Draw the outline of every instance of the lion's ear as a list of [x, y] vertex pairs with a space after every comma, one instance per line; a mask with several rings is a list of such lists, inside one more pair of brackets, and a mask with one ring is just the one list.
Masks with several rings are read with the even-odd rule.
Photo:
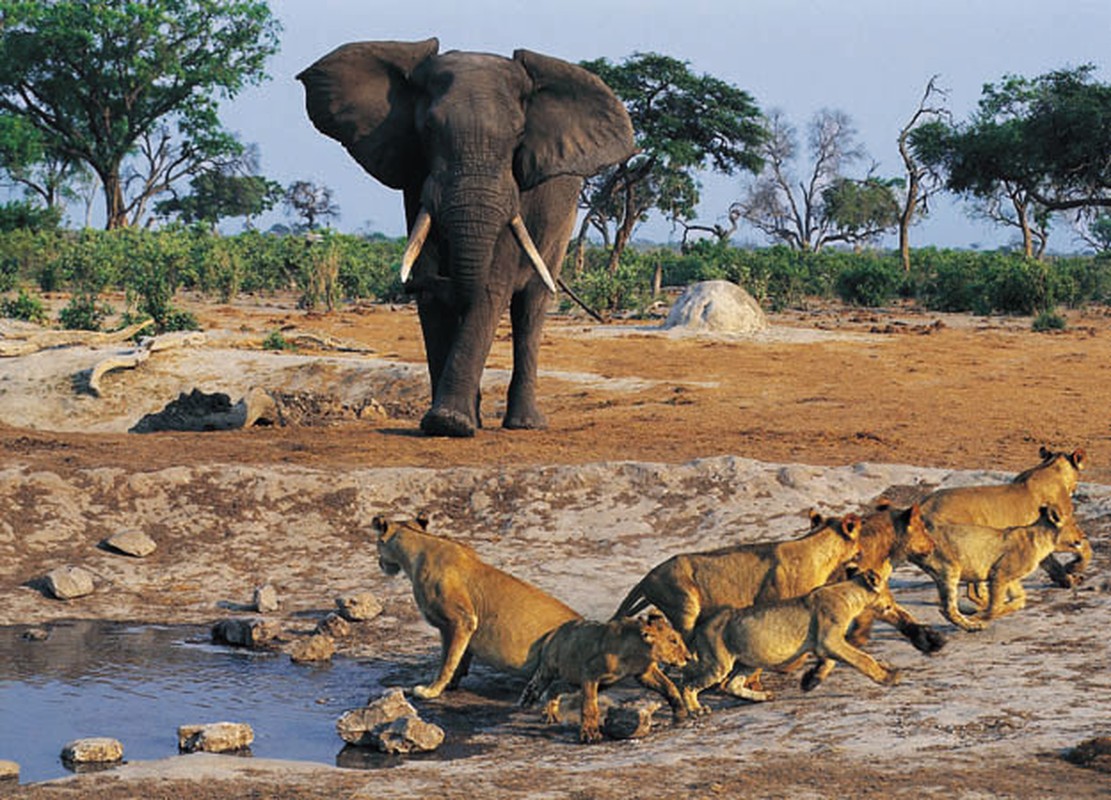
[[859, 535], [861, 527], [861, 518], [853, 512], [845, 515], [841, 520], [840, 531], [844, 537], [850, 541], [856, 540]]
[[1043, 461], [1047, 461], [1053, 457], [1054, 455], [1053, 451], [1049, 450], [1045, 445], [1041, 445], [1039, 451], [1039, 456]]
[[427, 531], [431, 520], [428, 512], [422, 511], [417, 515], [416, 520], [417, 524], [422, 528], [420, 529]]
[[907, 512], [907, 519], [910, 524], [922, 524], [923, 520], [919, 503], [916, 502], [911, 505]]
[[1068, 458], [1076, 470], [1081, 471], [1085, 468], [1086, 464], [1085, 462], [1086, 456], [1085, 450], [1082, 448], [1077, 448]]
[[879, 592], [883, 582], [883, 577], [873, 570], [867, 570], [860, 574], [861, 579], [868, 589], [872, 592]]
[[1063, 523], [1063, 518], [1060, 510], [1055, 504], [1049, 504], [1043, 506], [1041, 510], [1046, 519], [1056, 528], [1062, 527]]
[[372, 528], [377, 534], [381, 534], [386, 528], [388, 523], [382, 515], [377, 515], [373, 517], [371, 524]]
[[812, 531], [818, 529], [823, 523], [823, 516], [815, 509], [811, 509], [809, 513], [810, 525], [810, 530]]

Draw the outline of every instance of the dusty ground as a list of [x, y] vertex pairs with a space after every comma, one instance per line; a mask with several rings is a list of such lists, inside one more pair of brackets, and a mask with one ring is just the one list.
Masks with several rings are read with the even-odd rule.
[[[1078, 591], [1051, 590], [1039, 574], [1028, 580], [1032, 607], [978, 635], [957, 632], [936, 613], [934, 591], [912, 567], [896, 572], [895, 591], [920, 615], [950, 635], [950, 644], [934, 658], [923, 658], [888, 631], [880, 631], [872, 650], [904, 669], [905, 681], [887, 690], [842, 667], [815, 694], [803, 696], [792, 679], [778, 679], [779, 700], [759, 707], [714, 697], [715, 715], [692, 726], [662, 728], [646, 741], [579, 748], [571, 728], [547, 729], [511, 704], [520, 686], [479, 669], [455, 698], [421, 708], [432, 717], [467, 722], [465, 758], [414, 761], [379, 772], [190, 756], [8, 791], [15, 797], [398, 797], [435, 796], [668, 797], [999, 796], [1027, 798], [1108, 796], [1108, 774], [1072, 766], [1059, 757], [1065, 748], [1109, 731], [1111, 704], [1106, 627], [1111, 620], [1111, 452], [1105, 399], [1111, 395], [1111, 320], [1102, 309], [1070, 314], [1067, 332], [1031, 334], [1029, 320], [821, 310], [772, 316], [773, 332], [751, 339], [668, 336], [641, 322], [600, 327], [582, 319], [553, 318], [546, 329], [540, 393], [552, 427], [545, 432], [506, 432], [497, 427], [510, 355], [507, 329], [496, 343], [484, 391], [487, 428], [470, 441], [429, 440], [415, 431], [428, 399], [419, 329], [413, 310], [365, 305], [328, 315], [310, 315], [273, 298], [229, 306], [193, 305], [209, 333], [206, 344], [154, 355], [139, 367], [109, 374], [101, 398], [87, 393], [87, 369], [121, 348], [55, 350], [0, 363], [0, 624], [27, 625], [72, 617], [205, 623], [270, 579], [286, 599], [281, 618], [295, 637], [342, 592], [371, 589], [386, 601], [386, 614], [342, 646], [348, 655], [393, 663], [402, 685], [423, 680], [434, 667], [439, 645], [414, 610], [406, 581], [379, 575], [364, 526], [371, 514], [434, 510], [437, 529], [472, 543], [487, 559], [548, 589], [588, 616], [607, 617], [630, 585], [666, 555], [737, 540], [799, 535], [811, 505], [829, 513], [859, 510], [883, 494], [905, 501], [940, 484], [992, 481], [1034, 464], [1039, 446], [1087, 449], [1089, 465], [1076, 510], [1096, 549], [1090, 577]], [[128, 434], [138, 419], [197, 387], [239, 399], [252, 385], [285, 392], [300, 424], [232, 432]], [[44, 598], [37, 579], [62, 562], [86, 565], [98, 575], [96, 594], [67, 604]], [[124, 527], [144, 527], [160, 544], [154, 557], [125, 561], [96, 547], [104, 537]], [[257, 348], [264, 335], [277, 330], [331, 337], [332, 346], [269, 354]]]

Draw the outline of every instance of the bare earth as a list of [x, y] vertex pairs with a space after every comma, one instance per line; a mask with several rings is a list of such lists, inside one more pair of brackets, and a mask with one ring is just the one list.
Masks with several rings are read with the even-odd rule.
[[[473, 440], [429, 440], [416, 431], [428, 397], [419, 327], [413, 309], [365, 305], [326, 315], [300, 312], [292, 300], [267, 298], [228, 306], [189, 304], [205, 325], [206, 342], [154, 354], [140, 366], [107, 374], [100, 398], [87, 391], [89, 369], [128, 346], [70, 347], [0, 361], [0, 624], [26, 626], [73, 618], [206, 624], [270, 580], [285, 600], [278, 617], [291, 637], [304, 634], [339, 594], [372, 590], [387, 610], [339, 646], [344, 655], [389, 663], [405, 687], [427, 679], [439, 659], [438, 639], [415, 610], [407, 581], [380, 574], [367, 528], [370, 516], [432, 510], [435, 530], [471, 543], [485, 559], [550, 591], [589, 617], [606, 618], [643, 572], [672, 554], [745, 540], [800, 536], [811, 506], [829, 514], [863, 510], [883, 495], [903, 504], [940, 485], [997, 481], [1036, 463], [1039, 446], [1087, 450], [1089, 465], [1075, 504], [1096, 553], [1086, 581], [1078, 590], [1051, 589], [1041, 572], [1028, 579], [1029, 607], [977, 634], [958, 631], [938, 614], [933, 586], [911, 566], [896, 570], [892, 587], [909, 608], [950, 636], [945, 650], [926, 658], [884, 627], [868, 649], [901, 669], [902, 683], [884, 689], [844, 666], [811, 695], [798, 690], [797, 675], [769, 677], [778, 699], [757, 706], [708, 692], [711, 717], [678, 727], [659, 711], [648, 739], [580, 747], [573, 726], [544, 726], [537, 712], [512, 707], [522, 684], [478, 667], [452, 697], [417, 705], [461, 744], [457, 759], [418, 759], [373, 772], [317, 764], [199, 755], [126, 765], [118, 770], [3, 790], [17, 798], [644, 797], [1111, 797], [1110, 774], [1063, 760], [1065, 749], [1111, 732], [1111, 432], [1106, 410], [1111, 391], [1111, 319], [1103, 308], [1070, 313], [1067, 332], [1034, 335], [1025, 319], [828, 310], [772, 315], [772, 332], [749, 338], [668, 335], [643, 322], [598, 326], [584, 318], [553, 317], [546, 328], [540, 394], [552, 427], [543, 432], [506, 432], [498, 426], [511, 357], [508, 327], [498, 338], [484, 385], [485, 428]], [[234, 404], [253, 386], [282, 393], [291, 424], [225, 432], [132, 434], [129, 427], [191, 389], [226, 392]], [[45, 597], [39, 578], [63, 563], [85, 566], [98, 577], [94, 595], [65, 603]], [[147, 560], [123, 559], [97, 547], [112, 532], [139, 527], [160, 545]], [[262, 351], [261, 339], [278, 328], [300, 340], [297, 352]], [[9, 324], [0, 343], [27, 332]]]

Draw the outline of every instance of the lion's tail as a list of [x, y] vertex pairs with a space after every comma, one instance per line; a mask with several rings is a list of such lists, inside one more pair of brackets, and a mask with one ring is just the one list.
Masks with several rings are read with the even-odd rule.
[[630, 591], [620, 605], [611, 619], [618, 619], [624, 617], [631, 617], [648, 607], [651, 603], [644, 594], [642, 582], [638, 582]]

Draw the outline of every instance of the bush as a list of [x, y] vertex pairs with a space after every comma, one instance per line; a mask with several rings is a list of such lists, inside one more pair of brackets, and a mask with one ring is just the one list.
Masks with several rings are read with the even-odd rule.
[[281, 351], [294, 350], [295, 346], [287, 340], [285, 338], [281, 331], [276, 330], [268, 334], [263, 341], [261, 345], [263, 349]]
[[1033, 320], [1031, 328], [1035, 332], [1045, 332], [1053, 330], [1062, 330], [1066, 328], [1066, 320], [1058, 314], [1049, 310], [1044, 310]]
[[0, 304], [0, 316], [42, 324], [46, 322], [46, 311], [41, 298], [29, 296], [25, 290], [20, 290], [16, 298], [12, 299], [5, 298]]
[[63, 328], [73, 330], [99, 331], [105, 318], [111, 313], [111, 308], [97, 304], [95, 296], [76, 294], [64, 308], [60, 310], [58, 319]]
[[902, 276], [896, 265], [876, 259], [862, 256], [858, 263], [849, 266], [839, 273], [836, 279], [836, 291], [839, 297], [847, 303], [854, 305], [876, 307], [887, 305], [897, 293], [902, 282]]

